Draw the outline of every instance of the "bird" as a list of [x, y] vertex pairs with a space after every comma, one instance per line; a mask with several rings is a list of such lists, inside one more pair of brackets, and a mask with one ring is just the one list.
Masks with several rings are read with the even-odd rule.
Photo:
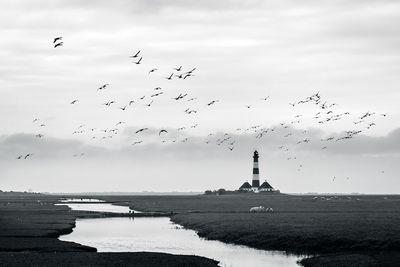
[[186, 77], [195, 76], [190, 73], [186, 73], [184, 77], [182, 78], [184, 79], [188, 78]]
[[265, 101], [268, 99], [269, 99], [270, 96], [268, 96], [266, 97], [261, 99]]
[[127, 106], [125, 105], [124, 107], [120, 107], [121, 110], [125, 111], [125, 110]]
[[143, 100], [145, 97], [146, 96], [143, 96], [139, 99]]
[[140, 129], [135, 132], [136, 134], [143, 131], [148, 130], [148, 128], [142, 128]]
[[153, 91], [161, 90], [163, 88], [159, 87], [157, 87], [153, 89], [155, 90]]
[[97, 89], [97, 91], [105, 89], [109, 84], [105, 84], [101, 86]]
[[207, 104], [209, 106], [217, 102], [219, 102], [219, 100], [214, 100], [210, 102]]
[[191, 98], [187, 100], [188, 102], [191, 101], [198, 99], [196, 98]]
[[25, 159], [29, 158], [27, 157], [34, 155], [32, 153], [28, 153], [24, 158]]
[[129, 106], [132, 106], [130, 105], [134, 103], [134, 100], [132, 100], [129, 102]]
[[150, 96], [151, 97], [155, 97], [160, 95], [164, 93], [162, 92], [158, 93], [157, 93]]
[[164, 129], [163, 129], [159, 131], [159, 135], [161, 135], [161, 133], [162, 133], [165, 132], [163, 133], [168, 133], [168, 131]]
[[53, 44], [57, 42], [62, 40], [62, 37], [55, 37], [53, 41]]
[[165, 79], [171, 80], [174, 74], [173, 72], [169, 77], [165, 77]]
[[63, 42], [61, 42], [56, 44], [55, 43], [54, 48], [60, 47], [58, 46], [63, 46]]
[[41, 138], [45, 135], [41, 134], [36, 134], [35, 137], [40, 138]]
[[144, 141], [135, 141], [135, 142], [131, 144], [134, 145], [142, 143]]
[[159, 69], [156, 68], [151, 69], [148, 73], [149, 76], [151, 72], [152, 73], [156, 71], [157, 70]]
[[227, 148], [231, 150], [229, 151], [233, 151], [234, 147], [232, 146]]
[[150, 107], [154, 101], [152, 100], [151, 102], [145, 105], [146, 106]]
[[136, 62], [132, 62], [138, 65], [139, 64], [141, 64], [142, 58], [141, 56], [140, 59]]
[[245, 105], [245, 107], [249, 109], [250, 107], [251, 109], [251, 105]]
[[126, 122], [120, 121], [115, 125], [117, 126]]
[[129, 57], [133, 58], [137, 58], [140, 52], [140, 50], [134, 55]]
[[36, 118], [32, 121], [35, 122], [39, 120]]
[[181, 72], [182, 66], [181, 66], [177, 68], [174, 68], [175, 70], [179, 72], [180, 70]]
[[178, 100], [183, 98], [188, 95], [186, 94], [182, 95], [181, 93], [176, 97], [171, 99], [173, 99]]
[[70, 103], [70, 104], [74, 104], [79, 100], [76, 99], [71, 102]]
[[196, 68], [193, 68], [193, 69], [185, 73], [191, 74], [195, 69], [196, 71]]
[[20, 155], [15, 159], [21, 159], [23, 156], [24, 155]]

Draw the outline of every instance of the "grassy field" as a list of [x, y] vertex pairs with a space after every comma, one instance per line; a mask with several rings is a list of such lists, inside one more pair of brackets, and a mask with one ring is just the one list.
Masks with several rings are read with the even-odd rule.
[[[360, 264], [354, 266], [371, 266], [368, 262], [372, 259], [381, 265], [391, 266], [392, 263], [398, 263], [400, 248], [400, 196], [395, 195], [387, 196], [377, 195], [327, 196], [315, 198], [315, 196], [300, 196], [277, 194], [240, 194], [234, 195], [174, 196], [128, 196], [102, 197], [102, 199], [123, 205], [128, 205], [132, 208], [139, 210], [152, 211], [171, 211], [180, 213], [170, 218], [175, 222], [197, 231], [201, 237], [232, 243], [246, 245], [254, 248], [280, 250], [296, 253], [316, 254], [337, 253], [326, 257], [305, 261], [310, 266], [318, 266], [317, 261], [323, 261], [325, 265], [328, 258], [337, 260], [339, 253], [347, 253], [339, 260], [348, 259], [351, 263], [358, 259]], [[248, 212], [251, 206], [273, 207], [274, 213], [255, 214]], [[379, 252], [387, 252], [393, 255], [394, 262], [382, 263], [383, 256], [375, 259], [374, 255]], [[343, 264], [335, 266], [347, 266]], [[365, 256], [360, 257], [360, 253]]]
[[[294, 253], [318, 254], [321, 256], [304, 259], [301, 263], [306, 266], [399, 266], [400, 250], [400, 196], [370, 196], [366, 195], [326, 197], [302, 196], [275, 194], [239, 194], [235, 195], [163, 196], [94, 196], [115, 204], [129, 206], [134, 209], [148, 211], [174, 212], [179, 214], [171, 216], [171, 220], [197, 231], [200, 236], [211, 239], [263, 249], [283, 250]], [[59, 200], [57, 196], [30, 195], [3, 195], [0, 195], [0, 251], [19, 251], [23, 250], [38, 251], [83, 251], [89, 249], [78, 244], [67, 244], [54, 238], [60, 234], [69, 232], [74, 224], [76, 214], [63, 207], [52, 205]], [[274, 213], [248, 213], [251, 206], [273, 207]], [[83, 256], [88, 253], [76, 257], [83, 259], [89, 258], [95, 263], [91, 256]], [[114, 257], [105, 255], [101, 257]], [[34, 240], [40, 238], [40, 242]]]

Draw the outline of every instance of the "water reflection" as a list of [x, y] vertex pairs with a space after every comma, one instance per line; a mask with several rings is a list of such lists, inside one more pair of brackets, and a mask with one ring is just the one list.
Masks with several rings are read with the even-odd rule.
[[[65, 204], [55, 204], [58, 205], [66, 205], [70, 207], [71, 209], [75, 210], [88, 211], [105, 212], [124, 213], [128, 213], [132, 211], [136, 213], [142, 213], [139, 211], [130, 209], [128, 206], [121, 206], [113, 205], [109, 203], [102, 203], [98, 200], [97, 203], [71, 203], [65, 202]], [[97, 202], [95, 201], [90, 201], [91, 202]], [[89, 202], [89, 201], [85, 201], [85, 202]]]
[[226, 244], [218, 241], [210, 241], [199, 238], [195, 231], [184, 229], [178, 225], [171, 223], [169, 218], [113, 218], [91, 219], [83, 219], [77, 220], [75, 229], [71, 234], [60, 237], [60, 240], [71, 241], [97, 248], [99, 252], [135, 252], [139, 251], [162, 252], [176, 254], [197, 255], [215, 259], [221, 262], [220, 266], [299, 266], [295, 263], [300, 257], [286, 254], [278, 252], [258, 250], [242, 246]]

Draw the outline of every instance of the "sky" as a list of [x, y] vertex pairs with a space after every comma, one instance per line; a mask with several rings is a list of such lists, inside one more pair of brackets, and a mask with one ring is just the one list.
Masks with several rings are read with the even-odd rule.
[[[252, 178], [252, 154], [256, 148], [260, 154], [260, 178], [283, 192], [293, 193], [322, 192], [335, 193], [399, 193], [400, 131], [399, 89], [400, 75], [400, 2], [387, 0], [311, 1], [199, 1], [121, 0], [113, 1], [91, 0], [13, 1], [3, 0], [0, 6], [0, 190], [30, 190], [42, 192], [70, 192], [199, 191], [222, 188], [233, 190]], [[62, 36], [63, 45], [54, 48], [53, 38]]]

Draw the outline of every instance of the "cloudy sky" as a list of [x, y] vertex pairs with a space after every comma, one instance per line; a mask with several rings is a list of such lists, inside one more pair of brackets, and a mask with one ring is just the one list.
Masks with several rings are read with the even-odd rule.
[[[152, 0], [120, 1], [3, 0], [0, 4], [0, 190], [26, 190], [59, 192], [106, 191], [199, 191], [222, 188], [234, 189], [251, 178], [253, 150], [260, 150], [260, 177], [284, 192], [332, 192], [399, 193], [400, 132], [399, 89], [400, 75], [400, 2], [387, 0], [311, 1], [166, 1]], [[62, 36], [63, 46], [53, 48], [53, 37]], [[192, 76], [182, 79], [176, 76], [194, 69]], [[16, 157], [33, 153], [25, 160]], [[103, 90], [96, 90], [104, 84], [110, 84]], [[181, 94], [186, 96], [178, 100], [172, 99]], [[138, 58], [129, 58], [140, 51]], [[117, 102], [107, 106], [103, 104], [111, 101]], [[135, 132], [142, 128], [149, 128], [139, 133]], [[133, 64], [141, 57], [141, 64]]]

